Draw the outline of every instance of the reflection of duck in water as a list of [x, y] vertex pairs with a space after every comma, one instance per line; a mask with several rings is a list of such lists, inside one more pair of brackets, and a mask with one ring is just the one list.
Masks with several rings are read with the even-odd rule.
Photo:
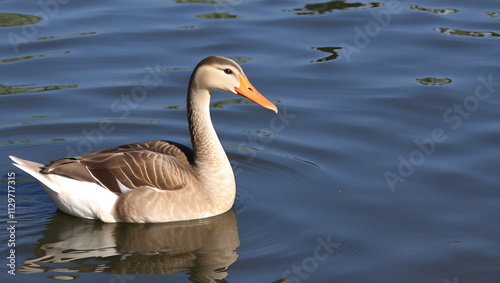
[[[192, 282], [215, 282], [228, 276], [228, 267], [237, 260], [238, 256], [236, 249], [240, 244], [234, 211], [230, 210], [226, 213], [210, 219], [169, 223], [143, 224], [129, 224], [123, 223], [109, 224], [71, 217], [61, 213], [56, 214], [55, 218], [48, 226], [34, 253], [39, 256], [33, 259], [26, 260], [20, 268], [20, 272], [25, 273], [60, 272], [69, 273], [104, 272], [112, 274], [150, 274], [161, 275], [182, 272], [188, 272]], [[67, 267], [69, 263], [73, 267]]]
[[53, 161], [47, 166], [37, 163], [12, 157], [14, 164], [40, 181], [51, 198], [62, 211], [75, 216], [91, 219], [99, 219], [105, 222], [162, 222], [204, 218], [224, 213], [232, 207], [235, 197], [235, 181], [231, 166], [211, 122], [209, 108], [211, 95], [215, 90], [241, 95], [267, 108], [278, 112], [276, 106], [267, 100], [251, 85], [240, 66], [231, 59], [215, 56], [211, 56], [201, 61], [194, 69], [189, 83], [186, 107], [193, 150], [177, 143], [164, 141], [153, 141], [130, 144], [77, 157], [64, 158]]

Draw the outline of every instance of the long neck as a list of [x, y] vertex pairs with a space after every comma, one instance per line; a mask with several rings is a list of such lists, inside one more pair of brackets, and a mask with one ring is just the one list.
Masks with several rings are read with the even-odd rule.
[[220, 161], [221, 158], [227, 161], [227, 158], [211, 121], [209, 107], [211, 94], [206, 90], [191, 89], [188, 95], [187, 105], [188, 119], [191, 140], [193, 147], [195, 164], [198, 166], [213, 161]]
[[235, 189], [234, 175], [230, 163], [220, 142], [211, 121], [209, 107], [211, 95], [208, 90], [199, 89], [194, 86], [190, 86], [188, 93], [187, 104], [188, 120], [190, 133], [194, 155], [194, 163], [193, 167], [196, 173], [201, 186], [204, 190], [209, 198], [218, 204], [227, 203], [226, 205], [232, 206], [232, 202], [234, 201]]

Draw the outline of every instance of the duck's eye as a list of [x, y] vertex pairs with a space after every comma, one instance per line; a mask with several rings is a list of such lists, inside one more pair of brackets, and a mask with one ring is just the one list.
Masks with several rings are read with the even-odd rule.
[[228, 75], [233, 73], [231, 69], [226, 69], [224, 70], [225, 74], [229, 74]]

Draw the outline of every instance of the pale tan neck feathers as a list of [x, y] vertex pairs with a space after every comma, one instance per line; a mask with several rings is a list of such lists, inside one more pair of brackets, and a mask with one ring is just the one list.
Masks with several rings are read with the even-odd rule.
[[210, 118], [210, 109], [209, 109], [211, 93], [207, 90], [198, 88], [196, 83], [192, 81], [188, 92], [187, 107], [189, 127], [194, 155], [194, 164], [193, 168], [205, 194], [212, 202], [221, 205], [221, 211], [229, 209], [233, 202], [235, 195], [235, 186], [234, 175], [230, 163], [216, 133]]

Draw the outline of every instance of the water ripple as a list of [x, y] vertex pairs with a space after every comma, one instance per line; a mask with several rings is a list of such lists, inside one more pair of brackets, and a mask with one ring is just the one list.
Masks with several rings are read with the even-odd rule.
[[339, 53], [335, 50], [343, 49], [347, 49], [344, 47], [311, 47], [311, 49], [320, 51], [328, 53], [332, 54], [331, 55], [315, 60], [311, 60], [311, 62], [324, 62], [334, 60], [338, 58], [339, 57]]
[[34, 59], [38, 58], [42, 58], [49, 57], [65, 55], [70, 53], [72, 51], [57, 51], [55, 52], [49, 52], [40, 54], [24, 56], [19, 57], [11, 58], [0, 60], [0, 63], [11, 63], [21, 61]]
[[426, 77], [422, 78], [417, 78], [416, 81], [421, 84], [423, 85], [430, 86], [440, 86], [448, 84], [452, 82], [452, 79], [448, 78], [436, 77]]
[[449, 15], [454, 14], [460, 12], [460, 10], [451, 8], [427, 8], [416, 4], [412, 4], [411, 6], [410, 4], [410, 9], [434, 14], [439, 15]]
[[65, 35], [55, 36], [48, 36], [38, 37], [37, 40], [52, 40], [68, 38], [83, 36], [92, 35], [97, 34], [97, 32], [85, 32], [83, 33], [77, 33]]
[[495, 18], [500, 17], [500, 12], [485, 12], [485, 15], [489, 16], [491, 18]]
[[6, 85], [0, 84], [0, 95], [21, 94], [34, 93], [50, 91], [68, 89], [72, 88], [76, 88], [79, 86], [77, 85], [65, 85], [43, 86], [33, 86], [36, 84], [20, 85]]
[[221, 19], [227, 20], [228, 19], [242, 19], [242, 17], [237, 15], [230, 14], [225, 12], [213, 12], [215, 13], [211, 13], [201, 14], [196, 16], [197, 18], [213, 20], [212, 19], [222, 20]]
[[460, 29], [448, 28], [438, 27], [440, 28], [434, 28], [433, 31], [443, 34], [453, 36], [473, 37], [480, 38], [495, 38], [500, 37], [500, 33], [495, 32], [491, 31], [484, 31], [464, 30]]
[[13, 13], [0, 13], [0, 27], [6, 27], [21, 26], [35, 24], [42, 20], [42, 18], [36, 16]]
[[304, 5], [304, 7], [300, 8], [296, 8], [289, 10], [282, 10], [285, 12], [292, 12], [297, 15], [320, 15], [325, 14], [332, 13], [336, 10], [352, 10], [362, 8], [374, 8], [379, 7], [384, 5], [380, 2], [376, 2], [362, 3], [360, 2], [348, 3], [344, 0], [339, 1], [333, 1], [316, 3], [312, 3]]

